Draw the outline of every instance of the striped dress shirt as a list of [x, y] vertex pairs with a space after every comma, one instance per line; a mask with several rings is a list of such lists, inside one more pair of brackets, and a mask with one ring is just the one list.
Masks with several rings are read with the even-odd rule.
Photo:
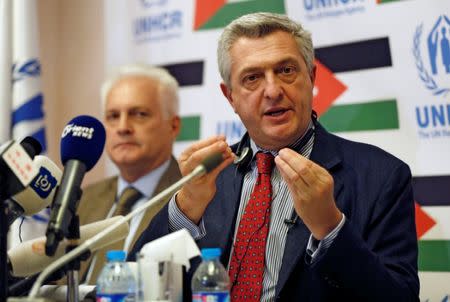
[[[266, 245], [266, 252], [261, 301], [274, 301], [277, 281], [281, 267], [287, 234], [291, 225], [284, 220], [293, 221], [299, 219], [293, 207], [293, 200], [288, 188], [287, 184], [282, 178], [278, 170], [275, 165], [271, 177], [273, 196], [271, 210], [269, 230]], [[185, 216], [177, 206], [175, 200], [175, 195], [169, 203], [169, 227], [172, 232], [180, 229], [185, 228], [189, 231], [193, 238], [197, 240], [206, 235], [203, 218], [197, 226]], [[256, 181], [257, 177], [257, 172], [255, 156], [253, 156], [249, 171], [245, 174], [243, 184], [239, 208], [237, 218], [235, 224], [235, 230], [238, 230], [239, 223]], [[344, 215], [339, 225], [323, 239], [319, 241], [310, 236], [307, 248], [308, 261], [313, 261], [330, 246], [345, 222]], [[300, 148], [300, 154], [309, 159], [314, 143], [314, 132], [309, 139], [301, 146], [303, 136], [299, 138], [296, 142], [288, 147], [297, 150]], [[269, 152], [276, 156], [279, 152], [264, 150], [251, 141], [251, 147], [254, 155], [259, 151]], [[308, 129], [305, 133], [314, 130], [314, 124], [310, 122]], [[237, 236], [235, 231], [234, 238]], [[234, 252], [232, 249], [230, 255]]]

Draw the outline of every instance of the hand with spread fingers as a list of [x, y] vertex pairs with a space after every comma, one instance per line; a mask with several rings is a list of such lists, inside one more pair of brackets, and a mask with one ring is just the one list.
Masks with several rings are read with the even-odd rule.
[[321, 240], [328, 234], [338, 225], [342, 218], [342, 214], [337, 207], [333, 195], [334, 182], [332, 177], [325, 169], [294, 151], [286, 148], [279, 151], [279, 155], [275, 158], [275, 162], [293, 197], [295, 210], [316, 239]]
[[234, 155], [225, 140], [225, 136], [214, 136], [198, 142], [192, 145], [181, 154], [178, 160], [179, 167], [183, 176], [187, 175], [207, 157], [215, 153], [221, 153], [223, 157], [223, 162], [217, 167], [209, 173], [193, 180], [184, 186], [180, 191], [176, 197], [176, 201], [179, 208], [191, 221], [198, 223], [210, 201], [211, 201], [216, 191], [216, 187], [215, 182], [218, 175], [224, 168], [233, 162]]

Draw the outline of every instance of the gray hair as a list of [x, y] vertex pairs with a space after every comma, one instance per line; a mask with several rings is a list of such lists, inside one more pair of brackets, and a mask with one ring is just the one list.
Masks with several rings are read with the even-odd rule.
[[102, 110], [104, 111], [108, 94], [116, 82], [124, 78], [132, 76], [143, 76], [159, 82], [159, 99], [163, 108], [165, 117], [171, 117], [179, 114], [179, 99], [178, 90], [179, 86], [177, 81], [166, 69], [149, 65], [147, 64], [139, 63], [137, 64], [127, 64], [121, 66], [104, 81], [101, 87]]
[[254, 38], [258, 38], [263, 37], [277, 31], [283, 31], [292, 34], [297, 43], [299, 51], [306, 63], [309, 73], [312, 72], [314, 65], [314, 51], [310, 32], [306, 31], [300, 24], [293, 21], [284, 15], [264, 12], [259, 12], [245, 15], [231, 22], [224, 30], [219, 39], [217, 52], [219, 71], [223, 81], [229, 87], [231, 87], [231, 60], [229, 52], [234, 43], [241, 37]]

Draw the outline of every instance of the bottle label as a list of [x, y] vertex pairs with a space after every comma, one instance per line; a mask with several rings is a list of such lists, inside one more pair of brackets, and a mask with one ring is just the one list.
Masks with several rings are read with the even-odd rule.
[[192, 302], [229, 302], [230, 300], [229, 292], [225, 291], [221, 292], [197, 292], [193, 293], [192, 300]]
[[120, 293], [116, 294], [98, 294], [97, 292], [96, 298], [96, 302], [123, 302], [134, 301], [133, 296], [133, 295], [124, 294]]

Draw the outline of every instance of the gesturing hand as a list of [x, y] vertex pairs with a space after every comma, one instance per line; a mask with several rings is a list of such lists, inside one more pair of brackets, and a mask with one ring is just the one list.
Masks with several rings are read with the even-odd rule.
[[333, 196], [334, 182], [332, 176], [323, 168], [305, 157], [290, 149], [285, 148], [279, 151], [279, 155], [275, 158], [275, 162], [293, 197], [295, 210], [316, 239], [321, 240], [328, 234], [338, 225], [342, 218], [342, 214], [337, 207]]
[[187, 175], [207, 157], [215, 153], [221, 153], [223, 157], [223, 162], [217, 167], [209, 173], [193, 180], [183, 186], [175, 199], [179, 208], [192, 222], [198, 223], [202, 216], [207, 206], [212, 199], [216, 191], [215, 181], [219, 173], [227, 166], [233, 162], [234, 155], [225, 140], [225, 136], [214, 136], [207, 139], [195, 143], [182, 152], [178, 160], [179, 167], [183, 176]]

